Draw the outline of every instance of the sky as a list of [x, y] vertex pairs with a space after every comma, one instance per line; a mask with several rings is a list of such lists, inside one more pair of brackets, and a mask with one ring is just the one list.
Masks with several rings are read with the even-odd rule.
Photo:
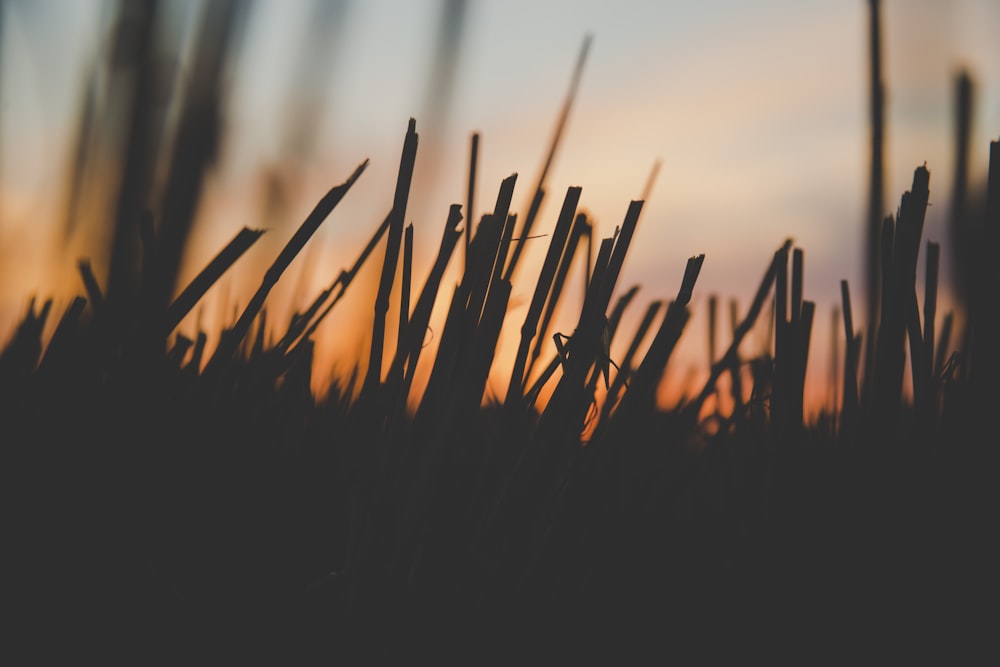
[[[775, 249], [788, 237], [805, 252], [805, 297], [817, 303], [809, 375], [825, 382], [831, 311], [839, 303], [841, 278], [860, 296], [868, 157], [867, 1], [861, 0], [662, 1], [471, 0], [443, 33], [442, 0], [327, 2], [321, 14], [306, 0], [259, 0], [247, 4], [244, 29], [228, 82], [227, 133], [201, 206], [187, 270], [191, 275], [244, 224], [272, 229], [257, 250], [265, 263], [324, 192], [368, 158], [369, 167], [273, 297], [299, 308], [352, 261], [389, 208], [408, 118], [415, 118], [420, 144], [408, 217], [415, 229], [414, 284], [420, 285], [433, 256], [450, 203], [465, 203], [471, 134], [480, 134], [475, 219], [491, 208], [502, 178], [517, 173], [513, 210], [526, 211], [584, 40], [591, 39], [574, 104], [548, 177], [547, 196], [535, 230], [550, 231], [568, 186], [582, 187], [581, 207], [596, 223], [596, 240], [610, 235], [660, 164], [618, 287], [642, 286], [622, 328], [634, 327], [648, 301], [674, 297], [688, 256], [706, 254], [675, 373], [706, 363], [704, 325], [709, 294], [747, 307]], [[3, 1], [0, 82], [0, 246], [4, 283], [0, 296], [0, 325], [23, 312], [26, 294], [64, 291], [71, 278], [51, 269], [53, 243], [86, 64], [104, 48], [109, 6], [97, 0]], [[893, 213], [917, 166], [928, 164], [932, 197], [923, 238], [941, 242], [943, 276], [951, 271], [945, 226], [951, 185], [954, 75], [966, 67], [976, 84], [971, 163], [974, 181], [984, 179], [989, 141], [1000, 139], [1000, 40], [1000, 4], [992, 0], [884, 0], [883, 55], [886, 92], [886, 213]], [[351, 322], [370, 318], [372, 289], [360, 288], [343, 302], [330, 355], [363, 353], [364, 337], [344, 335]], [[514, 340], [545, 245], [526, 245], [522, 285], [516, 279], [506, 342]], [[271, 174], [284, 177], [287, 220], [261, 220], [262, 185]], [[294, 74], [310, 28], [322, 32], [304, 85]], [[199, 1], [169, 2], [178, 29], [198, 16]], [[444, 44], [456, 55], [450, 77], [435, 81], [433, 62]], [[248, 258], [245, 281], [219, 287], [229, 296], [255, 287]], [[289, 130], [289, 117], [315, 123], [305, 140]], [[569, 308], [558, 325], [567, 334], [574, 324]]]

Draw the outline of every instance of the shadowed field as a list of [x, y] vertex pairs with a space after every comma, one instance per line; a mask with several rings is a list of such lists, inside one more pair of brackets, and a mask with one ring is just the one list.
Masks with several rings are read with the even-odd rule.
[[[751, 304], [730, 304], [727, 327], [718, 323], [718, 296], [709, 298], [708, 380], [665, 409], [656, 394], [689, 322], [705, 255], [693, 255], [675, 277], [676, 295], [667, 302], [636, 303], [637, 290], [619, 283], [645, 201], [634, 200], [612, 236], [599, 239], [580, 202], [582, 187], [547, 193], [545, 180], [589, 45], [586, 39], [528, 211], [511, 207], [519, 173], [476, 192], [477, 134], [470, 139], [468, 199], [440, 212], [440, 243], [431, 265], [413, 265], [413, 225], [406, 225], [421, 126], [414, 118], [402, 129], [397, 183], [358, 258], [288, 321], [274, 321], [272, 291], [368, 168], [365, 159], [328, 190], [302, 222], [288, 229], [254, 291], [220, 332], [178, 333], [178, 326], [260, 239], [263, 231], [244, 227], [185, 285], [178, 271], [219, 134], [220, 79], [239, 3], [212, 2], [196, 40], [197, 75], [180, 90], [176, 126], [164, 133], [152, 55], [142, 48], [156, 18], [149, 8], [124, 16], [119, 37], [134, 47], [117, 64], [121, 179], [110, 205], [107, 266], [78, 261], [80, 296], [61, 311], [39, 294], [4, 340], [0, 360], [0, 435], [11, 519], [7, 532], [9, 603], [19, 619], [15, 630], [40, 657], [55, 653], [140, 664], [223, 663], [276, 651], [274, 662], [409, 663], [421, 657], [465, 663], [628, 661], [650, 651], [658, 663], [685, 656], [853, 657], [862, 645], [891, 660], [912, 653], [954, 660], [990, 629], [990, 535], [994, 530], [997, 367], [997, 233], [1000, 228], [1000, 142], [991, 143], [986, 207], [960, 199], [952, 205], [962, 316], [937, 310], [940, 244], [922, 236], [931, 182], [930, 165], [915, 166], [911, 187], [891, 206], [881, 200], [881, 97], [873, 84], [872, 190], [869, 285], [842, 284], [833, 350], [810, 348], [817, 305], [803, 289], [804, 249], [777, 238]], [[313, 391], [315, 329], [328, 320], [364, 265], [380, 266], [370, 325], [370, 353], [319, 397]], [[532, 297], [517, 314], [517, 349], [502, 396], [486, 392], [515, 283]], [[807, 420], [803, 395], [808, 362], [837, 367], [834, 406]], [[573, 331], [555, 332], [550, 321], [583, 264], [586, 290]], [[521, 262], [527, 239], [546, 247], [540, 267]], [[108, 118], [89, 107], [81, 115], [81, 137]], [[554, 221], [538, 216], [543, 196], [562, 198]], [[425, 345], [435, 308], [446, 314], [433, 346]], [[764, 350], [746, 355], [749, 332], [766, 332]], [[82, 151], [71, 181], [84, 188], [89, 166]], [[645, 312], [635, 331], [620, 326], [629, 308]], [[877, 53], [878, 3], [872, 3], [873, 52]], [[469, 220], [475, 199], [488, 201], [485, 215]], [[961, 120], [970, 82], [957, 85]], [[610, 357], [614, 341], [628, 341], [623, 358]], [[414, 391], [418, 364], [428, 370], [425, 385]], [[960, 122], [956, 151], [968, 150]]]

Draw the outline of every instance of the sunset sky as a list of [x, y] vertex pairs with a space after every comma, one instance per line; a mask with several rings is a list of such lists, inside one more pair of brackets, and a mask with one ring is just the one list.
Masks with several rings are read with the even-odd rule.
[[[223, 150], [206, 192], [190, 257], [192, 274], [243, 225], [271, 227], [258, 262], [267, 262], [320, 196], [368, 157], [372, 164], [312, 242], [314, 247], [284, 283], [308, 288], [291, 307], [300, 307], [352, 261], [389, 208], [407, 120], [414, 116], [421, 141], [408, 217], [415, 229], [414, 287], [422, 286], [450, 203], [465, 203], [470, 134], [480, 132], [476, 219], [492, 207], [501, 178], [518, 173], [513, 209], [526, 212], [584, 37], [593, 36], [577, 97], [551, 170], [536, 233], [550, 232], [567, 186], [582, 186], [581, 207], [596, 219], [598, 238], [611, 235], [633, 199], [638, 199], [654, 164], [662, 163], [621, 278], [620, 289], [642, 285], [621, 349], [649, 300], [673, 297], [689, 255], [707, 256], [692, 303], [693, 323], [682, 342], [688, 363], [704, 364], [705, 303], [710, 293], [746, 307], [775, 249], [789, 236], [805, 251], [805, 296], [818, 304], [809, 374], [825, 382], [831, 309], [839, 302], [839, 281], [847, 278], [861, 299], [861, 255], [868, 175], [868, 3], [863, 0], [617, 0], [471, 0], [450, 33], [456, 55], [452, 79], [429, 99], [436, 45], [442, 44], [442, 2], [389, 0], [329, 3], [324, 24], [306, 0], [258, 0], [247, 5], [245, 29], [231, 74]], [[3, 338], [31, 292], [58, 293], [66, 286], [52, 284], [51, 254], [86, 67], [103, 46], [110, 11], [98, 0], [17, 2], [3, 1], [0, 114], [0, 321]], [[883, 4], [883, 58], [887, 94], [886, 213], [893, 213], [917, 166], [928, 164], [932, 197], [923, 240], [941, 241], [943, 277], [951, 267], [945, 228], [953, 169], [954, 75], [965, 66], [976, 82], [971, 164], [975, 186], [985, 178], [989, 141], [1000, 139], [1000, 4], [992, 0], [886, 0]], [[261, 220], [262, 185], [267, 170], [287, 178], [287, 223]], [[541, 238], [526, 254], [508, 326], [515, 333], [531, 294], [533, 269], [546, 249]], [[294, 73], [309, 25], [327, 28], [306, 86], [296, 86]], [[343, 303], [340, 324], [370, 317], [371, 297], [360, 288]], [[304, 144], [289, 139], [288, 118], [313, 108], [316, 129]], [[196, 17], [201, 2], [168, 2], [180, 26]], [[573, 323], [570, 316], [558, 325], [567, 334]]]

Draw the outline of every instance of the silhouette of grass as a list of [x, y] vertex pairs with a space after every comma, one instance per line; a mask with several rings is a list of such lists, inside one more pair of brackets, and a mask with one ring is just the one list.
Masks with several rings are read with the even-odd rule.
[[[212, 645], [224, 661], [276, 647], [284, 662], [307, 658], [388, 664], [425, 658], [508, 663], [526, 655], [557, 661], [630, 657], [645, 649], [664, 661], [691, 648], [705, 658], [728, 648], [759, 656], [760, 644], [836, 640], [846, 652], [871, 641], [953, 650], [952, 636], [974, 637], [988, 620], [975, 611], [987, 565], [995, 428], [989, 420], [996, 389], [996, 234], [1000, 224], [1000, 143], [991, 143], [986, 218], [961, 222], [982, 241], [968, 246], [969, 318], [961, 349], [951, 349], [951, 313], [935, 339], [939, 245], [927, 242], [923, 322], [917, 299], [918, 258], [931, 172], [920, 165], [895, 217], [884, 218], [879, 252], [880, 310], [864, 351], [854, 320], [849, 285], [841, 281], [845, 349], [840, 410], [806, 421], [804, 390], [815, 304], [804, 297], [804, 251], [786, 240], [777, 250], [742, 321], [731, 304], [732, 336], [721, 357], [715, 355], [714, 303], [708, 379], [699, 392], [663, 409], [655, 397], [686, 326], [704, 255], [690, 257], [672, 302], [651, 301], [619, 364], [609, 351], [638, 287], [619, 293], [618, 282], [644, 202], [632, 201], [622, 224], [587, 263], [586, 293], [573, 332], [553, 334], [559, 354], [540, 373], [533, 370], [589, 223], [577, 209], [582, 187], [568, 188], [539, 274], [515, 278], [533, 289], [503, 401], [484, 397], [523, 242], [536, 220], [545, 179], [572, 97], [570, 93], [519, 237], [511, 204], [517, 173], [501, 181], [493, 211], [461, 230], [461, 205], [449, 209], [438, 253], [411, 311], [412, 229], [403, 225], [417, 148], [416, 120], [409, 121], [391, 210], [356, 260], [272, 341], [266, 336], [266, 299], [286, 270], [363, 172], [367, 161], [325, 195], [283, 247], [250, 300], [203, 365], [208, 331], [191, 340], [172, 331], [262, 233], [245, 228], [171, 301], [179, 258], [217, 127], [211, 121], [233, 7], [229, 2], [203, 34], [207, 72], [182, 119], [158, 230], [138, 209], [143, 185], [126, 181], [119, 198], [106, 295], [87, 260], [78, 262], [85, 293], [68, 304], [49, 339], [42, 335], [54, 302], [33, 300], [0, 354], [0, 423], [15, 519], [9, 538], [14, 605], [43, 654], [72, 644], [74, 655], [109, 655], [133, 662], [188, 662]], [[319, 399], [312, 394], [313, 335], [385, 235], [369, 361]], [[404, 252], [400, 325], [388, 370], [383, 374], [384, 331], [401, 246]], [[739, 350], [770, 304], [768, 350], [747, 360]], [[424, 335], [438, 302], [446, 304], [447, 318], [432, 360], [424, 359]], [[443, 276], [464, 234], [465, 269], [449, 300]], [[132, 127], [126, 170], [156, 153]], [[418, 361], [432, 369], [414, 410], [407, 409]], [[473, 135], [467, 207], [472, 206], [478, 135]], [[731, 377], [732, 407], [722, 410], [718, 382]], [[914, 400], [902, 392], [908, 347]], [[152, 122], [136, 96], [132, 123]], [[539, 400], [543, 386], [555, 380], [549, 400]], [[641, 356], [641, 342], [655, 325], [654, 337]], [[128, 241], [139, 227], [141, 251]]]

